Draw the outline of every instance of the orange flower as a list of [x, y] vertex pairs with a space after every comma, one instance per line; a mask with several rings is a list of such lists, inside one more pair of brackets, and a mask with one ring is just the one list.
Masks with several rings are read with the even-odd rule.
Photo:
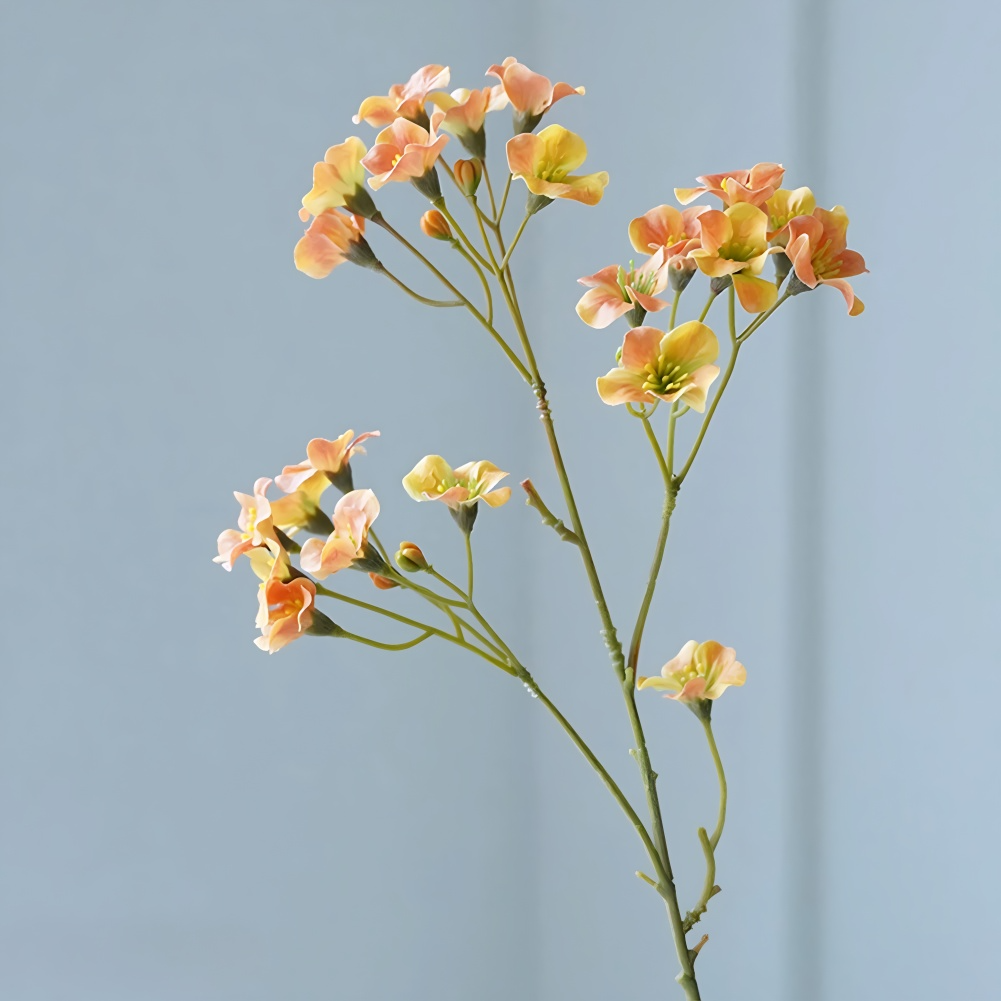
[[722, 212], [710, 209], [699, 217], [701, 228], [701, 247], [690, 252], [699, 269], [710, 277], [717, 278], [732, 275], [734, 289], [744, 309], [749, 312], [760, 313], [771, 307], [777, 299], [777, 289], [773, 283], [758, 277], [769, 254], [767, 235], [768, 217], [761, 208], [746, 202], [740, 202]]
[[517, 135], [506, 143], [508, 163], [512, 174], [523, 179], [532, 194], [550, 201], [556, 198], [565, 198], [591, 205], [597, 204], [601, 199], [609, 178], [606, 172], [575, 176], [569, 173], [583, 164], [586, 157], [586, 146], [582, 138], [559, 125], [550, 125], [537, 135], [526, 133]]
[[442, 241], [450, 241], [454, 239], [450, 226], [442, 213], [434, 208], [424, 213], [421, 218], [419, 224], [421, 231], [430, 238]]
[[348, 567], [357, 560], [364, 560], [367, 556], [367, 545], [368, 531], [379, 513], [379, 503], [372, 490], [351, 490], [342, 496], [335, 507], [333, 515], [333, 530], [326, 540], [310, 539], [303, 545], [300, 556], [300, 562], [303, 569], [321, 579]]
[[789, 239], [786, 252], [794, 268], [795, 276], [804, 287], [795, 288], [791, 281], [789, 291], [794, 294], [824, 284], [832, 286], [841, 292], [848, 306], [849, 315], [859, 315], [864, 309], [863, 301], [855, 296], [852, 285], [844, 279], [867, 272], [863, 256], [846, 248], [846, 235], [849, 221], [845, 209], [840, 205], [829, 211], [818, 208], [809, 216], [800, 216], [791, 220], [788, 227]]
[[654, 327], [642, 326], [631, 329], [626, 333], [621, 351], [619, 366], [597, 380], [599, 397], [608, 405], [631, 403], [653, 403], [660, 399], [670, 403], [677, 400], [700, 412], [704, 411], [708, 389], [719, 373], [719, 368], [713, 364], [719, 353], [718, 339], [709, 327], [697, 321], [688, 321], [667, 333]]
[[472, 506], [481, 500], [491, 507], [499, 507], [508, 501], [511, 492], [509, 487], [496, 488], [496, 484], [508, 474], [488, 461], [469, 462], [453, 470], [441, 456], [430, 455], [424, 457], [403, 480], [403, 485], [408, 494], [416, 501], [441, 501], [453, 508], [461, 505]]
[[256, 624], [263, 634], [254, 641], [260, 649], [274, 653], [308, 631], [314, 621], [316, 588], [312, 581], [301, 576], [286, 581], [270, 576], [259, 588], [259, 607]]
[[486, 152], [484, 125], [486, 113], [506, 107], [508, 103], [508, 98], [501, 84], [472, 91], [464, 88], [457, 89], [450, 94], [443, 92], [434, 93], [428, 98], [435, 106], [436, 110], [431, 119], [432, 127], [436, 132], [443, 130], [455, 136], [472, 156], [482, 159]]
[[658, 249], [640, 268], [634, 268], [630, 261], [630, 271], [615, 265], [611, 265], [590, 276], [582, 277], [577, 281], [590, 289], [581, 298], [576, 307], [577, 313], [584, 322], [595, 328], [604, 328], [637, 306], [645, 312], [657, 312], [668, 304], [654, 296], [666, 288], [668, 281], [668, 269], [665, 248]]
[[366, 153], [366, 147], [358, 137], [349, 137], [344, 143], [328, 148], [323, 161], [314, 165], [312, 189], [302, 199], [303, 208], [298, 212], [302, 221], [307, 221], [310, 215], [317, 216], [328, 210], [345, 207], [350, 213], [372, 219], [377, 210], [364, 185], [364, 172], [362, 160]]
[[271, 505], [266, 496], [266, 490], [273, 480], [263, 477], [255, 480], [253, 496], [234, 491], [235, 496], [242, 508], [238, 519], [239, 531], [227, 528], [217, 538], [218, 555], [212, 561], [220, 564], [230, 572], [239, 556], [256, 548], [265, 547], [269, 541], [277, 542], [272, 516]]
[[499, 79], [506, 95], [515, 110], [515, 133], [532, 132], [546, 111], [557, 101], [572, 94], [584, 95], [585, 91], [583, 87], [574, 88], [562, 81], [554, 85], [549, 79], [530, 70], [510, 55], [499, 65], [492, 65], [486, 73]]
[[319, 279], [327, 277], [338, 265], [346, 261], [365, 267], [379, 268], [380, 264], [364, 237], [364, 218], [330, 209], [316, 216], [294, 249], [294, 261], [297, 269], [312, 278]]
[[675, 253], [687, 253], [693, 246], [681, 249], [677, 246], [692, 243], [697, 247], [700, 231], [699, 216], [710, 209], [706, 206], [694, 206], [680, 211], [672, 206], [660, 205], [631, 221], [628, 232], [631, 244], [637, 252], [648, 253], [663, 247]]
[[362, 161], [363, 166], [373, 174], [368, 183], [375, 190], [392, 181], [410, 181], [431, 200], [442, 197], [434, 165], [448, 140], [448, 136], [436, 136], [420, 126], [406, 119], [398, 118], [378, 135], [376, 143]]
[[433, 90], [446, 87], [450, 78], [449, 68], [433, 64], [421, 68], [413, 74], [406, 84], [393, 84], [387, 96], [377, 96], [366, 98], [353, 118], [355, 125], [363, 121], [375, 127], [385, 127], [398, 118], [405, 118], [427, 128], [428, 120], [424, 105], [428, 95]]
[[380, 436], [380, 431], [368, 432], [353, 438], [354, 430], [349, 430], [333, 441], [315, 437], [306, 445], [307, 458], [301, 463], [285, 466], [280, 475], [275, 478], [276, 485], [286, 493], [292, 493], [309, 481], [323, 480], [325, 484], [332, 483], [345, 493], [354, 488], [349, 464], [354, 454], [364, 454], [365, 450], [360, 444], [367, 439]]
[[784, 175], [784, 169], [781, 165], [773, 163], [760, 163], [748, 170], [734, 171], [718, 174], [700, 176], [696, 179], [703, 185], [695, 188], [675, 188], [675, 194], [681, 204], [686, 205], [702, 194], [708, 192], [720, 198], [726, 207], [745, 202], [761, 207], [773, 195], [780, 184]]
[[716, 700], [729, 686], [743, 686], [746, 680], [746, 668], [736, 660], [735, 650], [714, 641], [707, 641], [700, 644], [693, 640], [687, 642], [678, 654], [662, 668], [661, 677], [638, 678], [637, 689], [654, 689], [667, 692], [665, 697], [686, 703], [694, 703], [704, 700]]

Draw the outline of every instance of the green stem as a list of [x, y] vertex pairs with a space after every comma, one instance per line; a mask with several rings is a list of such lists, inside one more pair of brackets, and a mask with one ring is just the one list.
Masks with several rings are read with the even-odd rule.
[[499, 231], [502, 218], [504, 214], [513, 179], [513, 174], [509, 173], [505, 186], [499, 209], [495, 216], [493, 227]]
[[516, 675], [516, 670], [506, 663], [492, 656], [458, 637], [424, 623], [372, 604], [329, 589], [316, 583], [316, 593], [377, 614], [436, 636], [476, 654], [511, 675]]
[[340, 634], [340, 638], [348, 639], [377, 649], [389, 651], [402, 651], [416, 646], [434, 634], [431, 630], [426, 630], [412, 640], [400, 643], [386, 643], [358, 635], [345, 630]]
[[504, 339], [494, 327], [464, 295], [442, 274], [440, 270], [386, 220], [380, 213], [372, 221], [387, 231], [413, 254], [454, 294], [459, 298], [471, 313], [499, 345], [520, 375], [527, 383], [532, 384], [532, 375]]
[[485, 160], [481, 160], [484, 181], [485, 181], [491, 207], [492, 218], [496, 220], [497, 214], [497, 206], [495, 200], [493, 189], [487, 164]]
[[531, 217], [531, 213], [526, 213], [512, 241], [499, 265], [499, 271], [505, 270], [518, 243]]
[[716, 293], [710, 292], [709, 297], [699, 317], [699, 322], [704, 322], [716, 297]]
[[482, 269], [472, 256], [468, 253], [459, 241], [455, 240], [453, 243], [455, 250], [461, 254], [468, 262], [474, 270], [478, 277], [484, 292], [486, 302], [487, 312], [486, 319], [488, 324], [493, 325], [494, 309], [492, 293], [490, 289], [489, 283]]
[[717, 823], [713, 833], [709, 837], [709, 842], [714, 852], [718, 845], [726, 819], [727, 799], [727, 783], [723, 767], [713, 732], [710, 718], [706, 717], [702, 721], [705, 732], [718, 777], [720, 798]]
[[448, 308], [461, 306], [465, 303], [460, 300], [439, 300], [423, 296], [413, 290], [384, 266], [377, 269], [388, 278], [398, 287], [415, 300], [425, 305], [437, 308]]
[[680, 301], [681, 291], [676, 291], [672, 303], [669, 321], [669, 329], [674, 329], [679, 302]]
[[745, 328], [737, 339], [741, 344], [747, 340], [787, 299], [791, 297], [791, 293], [787, 290], [782, 296], [778, 298], [774, 305], [766, 311], [761, 314]]
[[487, 260], [480, 255], [475, 246], [455, 219], [447, 208], [444, 198], [443, 196], [433, 202], [434, 207], [440, 211], [471, 255], [473, 255], [482, 266], [488, 268], [491, 266]]
[[470, 532], [465, 532], [465, 542], [467, 561], [467, 590], [468, 602], [471, 607], [473, 599], [474, 577], [474, 563]]
[[537, 403], [572, 525], [602, 625], [602, 633], [615, 671], [620, 681], [636, 745], [637, 759], [643, 781], [658, 856], [661, 891], [668, 911], [676, 951], [682, 971], [678, 979], [690, 1001], [698, 1001], [700, 996], [694, 972], [694, 960], [688, 948], [670, 862], [656, 782], [657, 776], [652, 767], [642, 725], [635, 702], [635, 668], [627, 668], [623, 653], [585, 534], [556, 435], [547, 395], [520, 311], [514, 299], [512, 279], [510, 291], [502, 280], [500, 284], [517, 331], [530, 370]]

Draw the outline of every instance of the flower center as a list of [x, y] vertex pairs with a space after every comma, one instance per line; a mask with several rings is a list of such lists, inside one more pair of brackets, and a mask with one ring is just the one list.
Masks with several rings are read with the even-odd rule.
[[812, 256], [812, 265], [817, 278], [837, 277], [840, 272], [841, 264], [837, 254], [832, 250], [832, 241], [828, 238], [819, 246]]
[[746, 262], [761, 253], [760, 249], [750, 244], [733, 241], [721, 247], [719, 251], [719, 257], [733, 261]]
[[646, 378], [643, 384], [643, 390], [659, 396], [665, 396], [680, 392], [690, 381], [689, 373], [681, 365], [662, 359], [655, 365], [649, 364], [644, 367]]

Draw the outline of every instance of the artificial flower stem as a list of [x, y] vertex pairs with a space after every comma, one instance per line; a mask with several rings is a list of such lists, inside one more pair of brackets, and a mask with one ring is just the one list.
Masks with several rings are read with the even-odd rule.
[[412, 640], [400, 643], [386, 643], [358, 635], [345, 630], [339, 636], [377, 649], [389, 651], [402, 651], [416, 646], [433, 635], [432, 631], [426, 630]]
[[706, 716], [701, 719], [705, 732], [718, 777], [720, 798], [717, 823], [713, 833], [709, 837], [709, 842], [714, 852], [718, 845], [726, 819], [727, 799], [727, 784], [725, 774], [713, 732], [710, 717]]
[[702, 892], [699, 901], [693, 909], [686, 914], [684, 921], [684, 928], [687, 933], [701, 918], [708, 906], [708, 901], [721, 889], [715, 885], [716, 863], [713, 849], [705, 828], [699, 827], [698, 832], [699, 841], [703, 849], [706, 865], [706, 874]]
[[699, 317], [699, 322], [704, 322], [705, 319], [718, 293], [710, 292], [708, 299]]
[[454, 249], [462, 255], [469, 263], [476, 273], [479, 279], [484, 292], [486, 303], [487, 312], [486, 319], [489, 324], [493, 324], [494, 313], [493, 298], [489, 283], [485, 275], [483, 270], [469, 253], [465, 249], [457, 239], [453, 243]]
[[483, 176], [486, 186], [490, 203], [492, 218], [496, 220], [497, 214], [497, 207], [487, 164], [485, 159], [480, 160], [483, 171]]
[[414, 299], [419, 302], [425, 305], [437, 308], [449, 308], [466, 305], [462, 300], [438, 300], [431, 298], [425, 297], [416, 292], [391, 272], [383, 265], [378, 270], [393, 282], [398, 287]]
[[[729, 359], [718, 389], [704, 419], [695, 442], [687, 460], [681, 470], [675, 478], [675, 485], [679, 488], [686, 477], [697, 455], [714, 414], [730, 379], [734, 369], [739, 351], [743, 342], [741, 337], [735, 336], [735, 330], [731, 317], [731, 351]], [[730, 290], [731, 300], [730, 310], [733, 311], [733, 291], [732, 286]], [[753, 324], [747, 329], [754, 330]], [[773, 309], [783, 300], [781, 298]]]
[[471, 533], [465, 533], [465, 543], [467, 562], [467, 590], [468, 602], [471, 608], [473, 599], [474, 577], [474, 562], [471, 538]]
[[[661, 885], [670, 920], [676, 951], [682, 970], [678, 980], [690, 1001], [699, 1001], [700, 996], [694, 972], [693, 958], [688, 948], [668, 851], [656, 783], [656, 774], [652, 768], [642, 725], [635, 702], [635, 671], [627, 669], [622, 646], [619, 640], [584, 531], [556, 434], [545, 388], [530, 344], [522, 315], [513, 297], [513, 279], [510, 291], [502, 281], [501, 287], [531, 370], [537, 402], [573, 529], [579, 541], [578, 546], [602, 624], [602, 634], [614, 669], [621, 683], [635, 741], [637, 745], [637, 759], [645, 789], [662, 878]], [[506, 273], [510, 280], [510, 269]]]
[[531, 217], [532, 213], [526, 213], [512, 241], [499, 265], [499, 271], [505, 270], [518, 243]]
[[552, 528], [562, 540], [575, 545], [579, 545], [579, 539], [561, 520], [557, 518], [544, 502], [529, 478], [520, 483], [527, 495], [526, 505], [535, 508], [540, 514], [543, 524]]
[[490, 269], [491, 265], [477, 250], [458, 222], [447, 208], [444, 197], [433, 200], [432, 204], [445, 218], [469, 253], [484, 267]]
[[780, 296], [772, 307], [757, 317], [742, 331], [737, 340], [741, 344], [749, 338], [787, 299], [791, 297], [792, 293], [788, 290]]
[[673, 330], [675, 326], [677, 312], [681, 294], [681, 290], [677, 290], [674, 295], [671, 308], [668, 327], [669, 330]]
[[460, 298], [472, 314], [490, 334], [499, 345], [520, 375], [527, 383], [532, 384], [532, 375], [504, 339], [479, 311], [440, 271], [432, 262], [380, 215], [374, 221], [388, 232], [429, 268], [447, 288]]
[[499, 209], [495, 217], [494, 228], [499, 231], [502, 218], [504, 214], [513, 179], [513, 174], [509, 173], [505, 186]]
[[317, 594], [323, 595], [383, 616], [420, 630], [425, 631], [476, 654], [511, 675], [517, 675], [516, 670], [506, 663], [490, 655], [484, 651], [440, 629], [369, 603], [329, 589], [317, 584], [316, 589]]

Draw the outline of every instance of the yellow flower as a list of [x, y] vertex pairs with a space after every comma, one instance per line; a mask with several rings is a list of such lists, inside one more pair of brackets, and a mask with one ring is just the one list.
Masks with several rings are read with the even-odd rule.
[[607, 404], [671, 402], [677, 400], [700, 412], [704, 411], [708, 389], [719, 373], [719, 367], [711, 363], [719, 356], [718, 339], [709, 327], [697, 321], [689, 321], [678, 326], [668, 333], [650, 326], [635, 327], [626, 333], [621, 351], [619, 366], [597, 380], [597, 388], [600, 398]]
[[424, 457], [402, 481], [406, 492], [417, 501], [441, 501], [446, 504], [460, 528], [468, 534], [472, 527], [481, 500], [491, 507], [499, 507], [509, 500], [511, 492], [509, 487], [496, 488], [496, 484], [508, 474], [488, 461], [469, 462], [453, 470], [441, 456], [431, 455]]
[[700, 644], [693, 640], [686, 643], [678, 654], [662, 668], [661, 677], [638, 678], [637, 688], [662, 690], [666, 693], [665, 697], [686, 703], [692, 703], [701, 700], [716, 700], [729, 686], [743, 686], [746, 679], [746, 668], [736, 660], [735, 650], [714, 641], [707, 641]]
[[584, 175], [574, 175], [570, 172], [581, 166], [586, 158], [586, 145], [581, 137], [554, 123], [538, 134], [522, 133], [509, 140], [506, 147], [509, 167], [514, 176], [523, 179], [532, 194], [548, 199], [565, 198], [591, 205], [598, 204], [610, 179], [605, 171]]
[[768, 255], [768, 217], [762, 209], [748, 202], [739, 202], [723, 211], [711, 210], [699, 216], [701, 228], [701, 247], [691, 251], [690, 255], [701, 271], [710, 277], [732, 276], [733, 286], [743, 308], [749, 312], [760, 313], [770, 308], [778, 298], [775, 284], [758, 277]]

